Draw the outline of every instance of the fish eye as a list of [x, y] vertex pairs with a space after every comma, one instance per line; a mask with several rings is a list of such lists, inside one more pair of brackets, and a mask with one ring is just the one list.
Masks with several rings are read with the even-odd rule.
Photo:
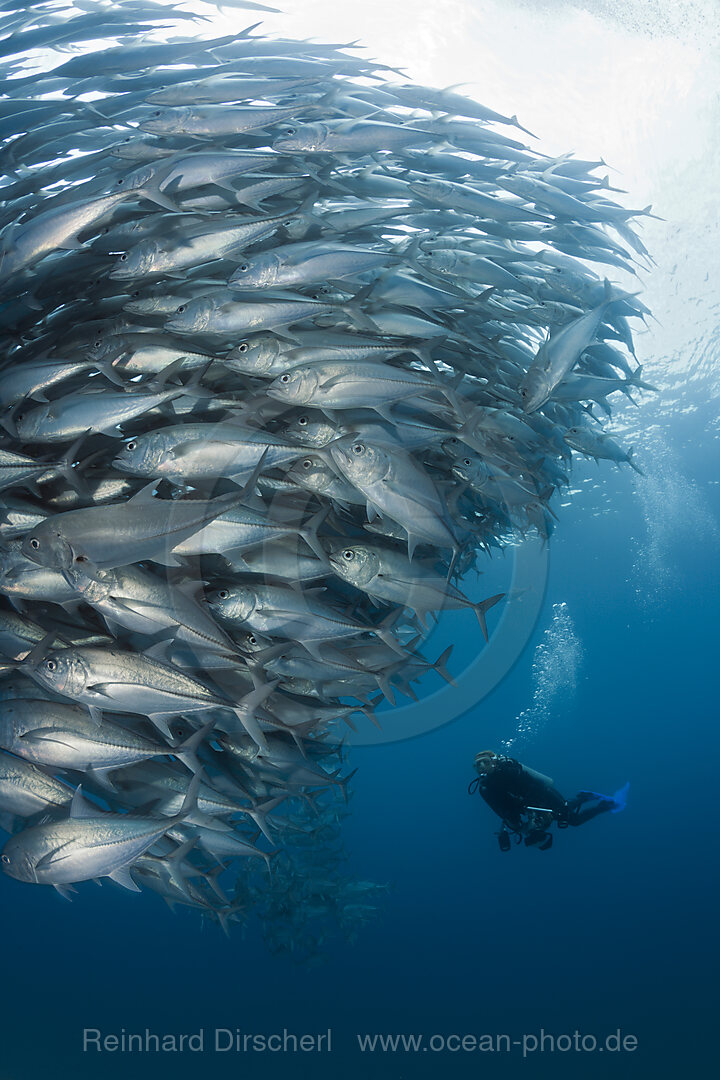
[[242, 273], [248, 272], [249, 268], [249, 264], [245, 263], [238, 266], [238, 271]]
[[40, 546], [40, 541], [34, 537], [29, 540], [30, 547], [34, 550], [38, 550]]
[[249, 644], [253, 645], [257, 644], [257, 638], [253, 635], [248, 635], [247, 639]]
[[186, 309], [186, 305], [180, 305], [176, 310], [176, 314], [180, 314], [184, 313]]
[[162, 111], [160, 110], [156, 110], [153, 114], [154, 116], [159, 117], [162, 115]]
[[354, 557], [354, 553], [351, 549], [347, 549], [343, 551], [343, 558], [348, 561], [351, 561]]
[[79, 555], [75, 557], [75, 562], [80, 563], [86, 563], [88, 560], [86, 556], [82, 555]]
[[284, 129], [283, 134], [286, 136], [292, 136], [296, 134], [296, 128], [290, 127]]
[[5, 865], [9, 865], [11, 861], [10, 857], [5, 854], [1, 855], [2, 863]]
[[286, 384], [290, 381], [290, 377], [287, 373], [283, 375], [282, 375], [280, 379], [282, 383]]
[[57, 668], [57, 664], [55, 660], [50, 659], [45, 662], [45, 666], [46, 670], [50, 672], [54, 672]]
[[241, 343], [238, 347], [238, 352], [243, 354], [247, 352], [249, 348], [248, 344], [246, 343]]
[[352, 448], [353, 452], [357, 455], [361, 455], [365, 450], [365, 445], [359, 442], [354, 444]]
[[128, 256], [127, 253], [124, 253], [120, 255], [120, 261], [124, 262], [127, 261]]
[[309, 458], [307, 458], [303, 460], [302, 464], [303, 468], [307, 469], [311, 468], [312, 464], [312, 460]]
[[464, 458], [463, 460], [463, 464], [467, 466], [470, 466], [471, 464], [471, 459], [467, 458]]
[[229, 594], [228, 590], [222, 589], [223, 590], [219, 590], [218, 595], [217, 593], [219, 599], [224, 600], [228, 598]]
[[131, 441], [127, 443], [126, 448], [127, 450], [132, 451], [136, 449], [137, 444], [135, 441]]
[[308, 417], [304, 415], [298, 418], [298, 424], [301, 426], [306, 426], [308, 423]]

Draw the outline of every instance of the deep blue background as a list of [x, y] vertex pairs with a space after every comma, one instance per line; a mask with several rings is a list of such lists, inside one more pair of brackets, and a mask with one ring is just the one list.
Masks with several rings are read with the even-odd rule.
[[[677, 1077], [679, 1071], [710, 1076], [717, 997], [717, 576], [716, 538], [690, 521], [677, 537], [665, 535], [663, 553], [670, 569], [661, 588], [637, 571], [650, 539], [630, 473], [606, 466], [569, 508], [565, 508], [551, 546], [551, 570], [545, 606], [533, 640], [503, 684], [469, 715], [425, 737], [352, 752], [358, 770], [345, 834], [350, 874], [393, 884], [380, 919], [361, 931], [357, 943], [336, 945], [324, 966], [308, 970], [267, 954], [253, 926], [228, 941], [213, 926], [203, 930], [192, 913], [171, 915], [157, 897], [85, 885], [72, 905], [48, 891], [3, 879], [3, 1080], [34, 1080], [41, 1077], [179, 1077], [209, 1070], [212, 1077], [324, 1077], [376, 1075], [389, 1078], [455, 1076]], [[611, 792], [629, 778], [632, 786], [628, 810], [558, 835], [550, 853], [515, 848], [504, 856], [496, 846], [493, 815], [466, 792], [474, 753], [512, 735], [514, 718], [530, 702], [532, 653], [558, 601], [566, 601], [585, 653], [573, 699], [556, 703], [549, 723], [516, 752], [529, 764], [550, 774], [568, 795], [582, 787]], [[79, 1050], [84, 1027], [181, 1032], [222, 1026], [254, 1032], [334, 1030], [332, 1055], [83, 1055]], [[619, 1028], [638, 1037], [638, 1051], [625, 1055], [537, 1054], [526, 1062], [514, 1054], [358, 1054], [355, 1032], [570, 1032], [604, 1035]], [[717, 451], [686, 416], [669, 435], [701, 500], [718, 520]], [[475, 648], [460, 641], [455, 662]]]

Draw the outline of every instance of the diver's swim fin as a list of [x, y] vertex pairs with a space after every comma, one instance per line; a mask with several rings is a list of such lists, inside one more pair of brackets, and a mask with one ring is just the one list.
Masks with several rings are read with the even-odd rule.
[[582, 791], [578, 793], [577, 798], [581, 804], [592, 799], [596, 799], [602, 802], [614, 804], [608, 809], [613, 813], [617, 813], [625, 809], [627, 803], [627, 799], [630, 783], [626, 781], [626, 784], [612, 795], [607, 795], [592, 791]]
[[616, 813], [624, 810], [627, 804], [627, 799], [630, 785], [627, 781], [624, 786], [616, 791], [611, 797], [614, 804], [611, 810], [611, 813]]

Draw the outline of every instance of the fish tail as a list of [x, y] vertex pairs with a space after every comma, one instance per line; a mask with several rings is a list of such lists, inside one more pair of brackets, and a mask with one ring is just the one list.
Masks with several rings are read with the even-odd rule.
[[[393, 688], [387, 675], [383, 672], [374, 673], [381, 693], [391, 706], [395, 706], [396, 700]], [[380, 724], [373, 714], [370, 718], [376, 727], [380, 728]]]
[[89, 498], [89, 492], [87, 487], [74, 463], [78, 458], [80, 449], [84, 441], [90, 433], [90, 428], [79, 436], [67, 451], [60, 462], [58, 470], [68, 483], [82, 498]]
[[389, 629], [381, 625], [373, 629], [374, 633], [395, 652], [403, 657], [407, 657], [407, 652], [403, 646]]
[[197, 756], [197, 752], [206, 737], [216, 724], [214, 719], [206, 724], [186, 740], [177, 746], [173, 751], [175, 755], [192, 773], [197, 774], [202, 771], [202, 766]]
[[510, 124], [528, 135], [533, 138], [537, 138], [536, 134], [531, 131], [525, 127], [520, 123], [516, 114], [515, 114], [509, 118]]
[[162, 165], [152, 178], [135, 192], [128, 192], [128, 195], [136, 194], [165, 209], [175, 213], [183, 213], [182, 209], [161, 187], [163, 181], [169, 174], [175, 166], [178, 155], [173, 154], [162, 163]]
[[217, 879], [227, 868], [228, 863], [222, 863], [217, 867], [201, 875], [203, 879], [224, 904], [228, 903], [227, 898]]
[[473, 605], [482, 632], [486, 642], [489, 640], [487, 625], [485, 616], [487, 611], [504, 598], [505, 593], [500, 594], [496, 594], [478, 603]]
[[643, 389], [654, 392], [659, 392], [658, 388], [646, 382], [641, 378], [642, 372], [642, 367], [640, 364], [635, 371], [627, 377], [627, 382], [631, 384], [639, 389]]
[[197, 802], [200, 785], [204, 773], [200, 771], [195, 773], [188, 788], [179, 813], [176, 820], [183, 820], [193, 813], [197, 811]]
[[323, 563], [327, 563], [327, 555], [319, 539], [317, 530], [324, 521], [330, 510], [330, 506], [325, 506], [308, 520], [299, 532], [302, 537], [313, 552]]
[[454, 679], [447, 669], [446, 665], [454, 647], [455, 646], [449, 645], [431, 667], [447, 682], [451, 685], [455, 686], [457, 685]]
[[228, 495], [221, 495], [212, 500], [212, 505], [218, 506], [217, 513], [213, 516], [218, 516], [240, 503], [248, 500], [253, 493], [258, 479], [262, 472], [270, 449], [266, 447], [252, 473], [242, 487], [235, 493]]
[[627, 462], [635, 472], [642, 476], [646, 475], [643, 469], [635, 462], [634, 457], [634, 448], [629, 448], [627, 455]]
[[119, 373], [116, 365], [126, 354], [121, 354], [118, 356], [105, 360], [96, 363], [97, 370], [112, 384], [121, 388], [125, 386], [125, 381]]
[[265, 837], [270, 843], [274, 843], [274, 839], [268, 828], [266, 819], [268, 814], [286, 798], [286, 794], [268, 800], [256, 807], [246, 811], [247, 815], [252, 819]]
[[342, 779], [338, 779], [340, 771], [338, 768], [337, 772], [332, 774], [332, 781], [341, 791], [346, 804], [349, 802], [347, 786], [349, 782], [354, 776], [358, 770], [355, 768], [347, 776]]
[[[202, 380], [214, 364], [214, 360], [210, 359], [207, 363], [195, 371], [187, 383], [182, 388], [182, 394], [196, 398], [211, 398], [214, 392], [206, 387], [202, 385]], [[181, 362], [185, 357], [180, 357]]]
[[265, 736], [255, 715], [255, 711], [259, 706], [277, 687], [278, 681], [259, 685], [242, 699], [238, 706], [230, 706], [231, 711], [233, 711], [248, 734], [260, 749], [267, 750], [268, 748]]

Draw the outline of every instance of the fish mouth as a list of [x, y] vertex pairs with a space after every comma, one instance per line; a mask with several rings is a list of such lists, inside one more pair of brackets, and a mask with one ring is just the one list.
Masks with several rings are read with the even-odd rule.
[[266, 389], [266, 394], [272, 398], [283, 401], [287, 400], [287, 396], [283, 388], [280, 386], [269, 385]]
[[549, 399], [549, 394], [539, 391], [529, 397], [522, 405], [523, 413], [530, 414], [534, 412]]
[[293, 145], [292, 140], [281, 138], [280, 138], [272, 142], [271, 146], [273, 150], [289, 152], [308, 152], [301, 150], [298, 146]]

